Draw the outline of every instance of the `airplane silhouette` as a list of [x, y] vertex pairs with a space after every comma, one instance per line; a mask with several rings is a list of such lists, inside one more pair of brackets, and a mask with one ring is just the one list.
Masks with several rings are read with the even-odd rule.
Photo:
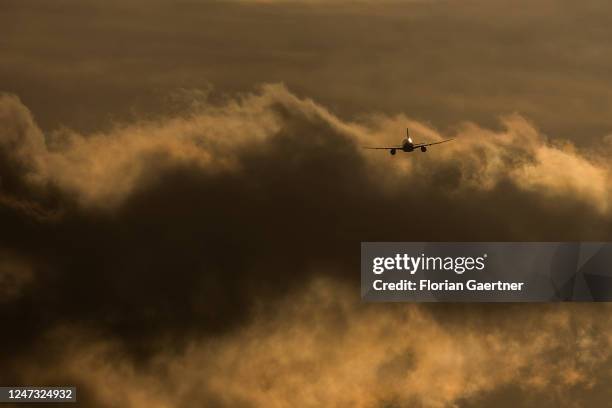
[[444, 143], [454, 139], [447, 139], [442, 141], [430, 143], [414, 143], [411, 138], [409, 133], [409, 129], [407, 127], [406, 132], [406, 137], [400, 146], [380, 147], [363, 147], [366, 149], [389, 150], [391, 155], [395, 155], [398, 150], [405, 152], [412, 152], [416, 149], [420, 149], [423, 153], [427, 151], [427, 146], [429, 146]]

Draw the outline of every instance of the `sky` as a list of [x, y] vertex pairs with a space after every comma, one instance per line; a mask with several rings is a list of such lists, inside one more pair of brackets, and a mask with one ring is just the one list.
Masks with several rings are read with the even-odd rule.
[[[608, 304], [364, 304], [359, 299], [359, 250], [361, 241], [547, 241], [610, 240], [612, 233], [612, 125], [610, 117], [610, 4], [602, 1], [344, 1], [60, 0], [52, 2], [6, 0], [0, 6], [0, 266], [0, 318], [9, 328], [2, 336], [0, 384], [75, 384], [82, 407], [455, 407], [600, 406], [610, 401], [612, 322]], [[361, 149], [365, 145], [398, 144], [408, 126], [419, 143], [456, 138], [424, 154], [396, 155]]]

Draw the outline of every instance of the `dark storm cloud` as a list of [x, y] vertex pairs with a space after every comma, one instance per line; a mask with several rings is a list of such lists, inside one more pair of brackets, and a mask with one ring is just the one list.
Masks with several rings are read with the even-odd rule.
[[[12, 259], [4, 263], [1, 283], [12, 282], [12, 293], [2, 304], [1, 318], [12, 330], [3, 339], [3, 382], [38, 378], [41, 383], [60, 375], [80, 383], [87, 398], [99, 399], [100, 406], [113, 405], [93, 388], [110, 383], [122, 384], [126, 396], [162, 380], [167, 370], [177, 370], [200, 401], [211, 397], [220, 406], [304, 405], [287, 391], [293, 382], [308, 382], [308, 375], [338, 377], [353, 364], [364, 364], [360, 387], [380, 386], [383, 391], [364, 393], [363, 387], [343, 396], [343, 383], [330, 390], [314, 387], [319, 405], [342, 397], [349, 405], [361, 402], [368, 406], [391, 397], [404, 401], [415, 398], [426, 406], [442, 406], [510, 384], [548, 390], [560, 369], [570, 385], [590, 386], [585, 377], [601, 363], [577, 365], [564, 347], [547, 343], [568, 330], [563, 319], [569, 319], [582, 330], [593, 324], [606, 330], [609, 322], [579, 322], [584, 310], [569, 308], [559, 315], [530, 306], [519, 312], [534, 319], [534, 328], [552, 318], [562, 318], [561, 328], [549, 327], [538, 338], [523, 339], [511, 323], [513, 314], [499, 309], [490, 323], [481, 307], [461, 307], [458, 312], [407, 308], [398, 315], [381, 311], [382, 331], [404, 320], [422, 323], [441, 344], [420, 337], [393, 345], [421, 355], [411, 387], [404, 389], [401, 381], [382, 387], [386, 374], [372, 374], [390, 366], [384, 352], [391, 344], [376, 349], [354, 323], [370, 313], [350, 307], [357, 295], [359, 242], [369, 240], [573, 240], [610, 238], [609, 167], [604, 155], [579, 151], [570, 144], [553, 143], [519, 115], [505, 118], [500, 132], [466, 123], [455, 135], [456, 140], [429, 153], [391, 157], [385, 152], [361, 150], [360, 145], [396, 143], [408, 124], [418, 140], [437, 140], [446, 135], [404, 116], [374, 115], [360, 122], [345, 122], [314, 101], [298, 98], [281, 85], [270, 85], [216, 105], [201, 100], [181, 116], [125, 124], [107, 132], [84, 135], [65, 128], [44, 136], [25, 106], [14, 95], [0, 98], [3, 133], [0, 142], [1, 161], [10, 182], [2, 191], [0, 248]], [[346, 346], [369, 348], [373, 361], [362, 356], [334, 369], [314, 356], [343, 327], [349, 332]], [[309, 368], [300, 365], [300, 357], [292, 352], [288, 366], [265, 369], [267, 361], [276, 361], [285, 346], [304, 352], [292, 333], [321, 330], [320, 337], [311, 338]], [[462, 355], [439, 324], [457, 329], [468, 315], [482, 322], [467, 326], [466, 338], [484, 342], [468, 355]], [[202, 387], [188, 360], [198, 357], [224, 375]], [[512, 349], [507, 361], [480, 356], [473, 367], [463, 360], [472, 358], [495, 341], [501, 342], [494, 350]], [[133, 399], [131, 406], [153, 406], [171, 398], [178, 407], [182, 398], [171, 393]], [[542, 352], [566, 357], [562, 367], [542, 358], [542, 371], [521, 375]], [[304, 289], [322, 278], [327, 282], [309, 290], [338, 298], [319, 310]], [[292, 302], [289, 292], [299, 299], [271, 333], [265, 332], [266, 321]], [[458, 382], [446, 380], [447, 388], [437, 395], [432, 388], [448, 363]], [[515, 364], [511, 375], [477, 371], [484, 364]], [[436, 358], [433, 349], [422, 350], [415, 343], [428, 341], [429, 347], [448, 349], [450, 363]], [[261, 378], [285, 378], [287, 370], [298, 376], [286, 383], [260, 384]], [[26, 203], [53, 217], [36, 216], [13, 203]], [[228, 370], [238, 351], [246, 348], [243, 366]], [[478, 336], [478, 332], [499, 327], [499, 339]], [[249, 338], [259, 338], [269, 346], [265, 355]], [[30, 367], [32, 354], [38, 364], [57, 368], [38, 371]], [[56, 361], [66, 353], [78, 356], [71, 364]], [[595, 344], [607, 344], [606, 332], [598, 331]], [[533, 343], [525, 356], [516, 347], [524, 342]], [[300, 322], [301, 310], [310, 310], [313, 319]], [[48, 346], [57, 342], [56, 354], [46, 354]], [[464, 376], [477, 376], [472, 389]], [[273, 391], [270, 395], [260, 394], [268, 385]], [[400, 375], [411, 377], [409, 366]], [[335, 354], [338, 364], [347, 356]]]

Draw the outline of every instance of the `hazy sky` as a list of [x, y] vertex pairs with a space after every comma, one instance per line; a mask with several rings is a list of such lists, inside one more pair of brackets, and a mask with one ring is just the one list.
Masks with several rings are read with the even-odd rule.
[[[612, 310], [605, 304], [503, 305], [367, 305], [359, 301], [359, 250], [361, 241], [604, 240], [612, 239], [612, 120], [610, 116], [610, 6], [607, 2], [533, 1], [397, 1], [393, 2], [245, 1], [8, 1], [0, 3], [0, 296], [0, 320], [8, 326], [0, 342], [0, 384], [75, 384], [83, 407], [458, 407], [601, 406], [609, 401], [612, 372]], [[390, 156], [385, 152], [362, 150], [361, 145], [397, 143], [409, 126], [418, 142], [457, 138], [424, 154]]]
[[7, 0], [0, 6], [2, 27], [0, 80], [5, 90], [19, 94], [46, 129], [60, 124], [91, 130], [107, 125], [111, 119], [123, 119], [131, 113], [154, 114], [168, 109], [168, 94], [180, 88], [214, 89], [218, 93], [252, 90], [255, 84], [283, 81], [293, 92], [316, 99], [345, 117], [368, 112], [403, 113], [442, 129], [466, 120], [494, 126], [500, 114], [521, 113], [530, 119], [547, 134], [581, 141], [597, 139], [612, 131], [610, 87], [612, 59], [610, 45], [612, 8], [607, 1], [394, 1], [390, 2], [228, 1], [181, 0], [177, 1], [20, 1]]

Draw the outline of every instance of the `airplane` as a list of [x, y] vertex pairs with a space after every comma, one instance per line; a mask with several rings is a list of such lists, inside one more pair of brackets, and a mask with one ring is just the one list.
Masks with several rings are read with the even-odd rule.
[[442, 141], [430, 143], [414, 143], [411, 138], [409, 133], [409, 129], [407, 127], [406, 132], [406, 139], [403, 141], [401, 146], [381, 147], [363, 147], [366, 149], [389, 150], [391, 155], [395, 155], [398, 150], [405, 152], [411, 152], [416, 149], [420, 149], [423, 153], [427, 151], [427, 146], [429, 146], [444, 143], [454, 139], [447, 139]]

